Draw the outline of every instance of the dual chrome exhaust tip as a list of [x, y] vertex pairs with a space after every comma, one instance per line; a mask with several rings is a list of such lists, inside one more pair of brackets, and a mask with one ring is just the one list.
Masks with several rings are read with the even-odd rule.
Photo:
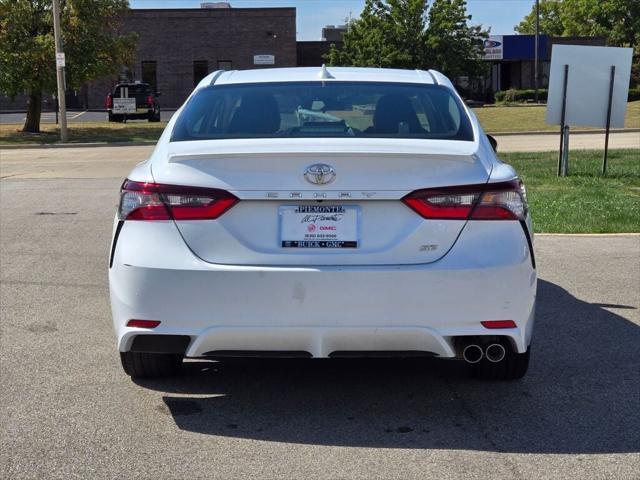
[[463, 349], [462, 356], [467, 363], [474, 364], [479, 362], [484, 358], [493, 363], [501, 362], [506, 357], [506, 350], [504, 346], [498, 343], [492, 343], [487, 345], [484, 349], [478, 344], [469, 344]]

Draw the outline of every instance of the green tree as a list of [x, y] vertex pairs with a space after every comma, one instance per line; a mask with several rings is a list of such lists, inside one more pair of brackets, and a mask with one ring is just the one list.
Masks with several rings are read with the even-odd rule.
[[482, 43], [487, 34], [481, 27], [471, 27], [466, 23], [472, 18], [466, 14], [466, 0], [435, 0], [429, 9], [426, 0], [366, 0], [362, 15], [358, 19], [351, 22], [343, 38], [343, 44], [340, 49], [333, 44], [327, 58], [330, 65], [368, 66], [411, 69], [422, 68], [436, 68], [448, 75], [472, 75], [483, 70], [482, 55]]
[[[24, 92], [28, 94], [27, 117], [22, 131], [37, 133], [40, 128], [41, 103], [43, 93], [54, 93], [56, 88], [55, 51], [51, 0], [0, 0], [0, 92], [13, 97]], [[120, 33], [121, 22], [128, 8], [128, 0], [61, 0], [61, 25], [63, 50], [66, 56], [66, 82], [68, 87], [79, 88], [86, 82], [102, 76], [118, 72], [122, 65], [130, 64], [134, 58], [136, 35]]]
[[[563, 0], [540, 0], [539, 5], [540, 21], [539, 19], [540, 32], [548, 35], [559, 36], [563, 35], [564, 30], [563, 19]], [[534, 5], [531, 11], [519, 24], [515, 26], [515, 32], [522, 34], [535, 34], [536, 30], [536, 10]]]
[[[540, 0], [540, 27], [541, 33], [558, 36], [600, 36], [605, 37], [608, 44], [614, 46], [634, 48], [634, 65], [632, 71], [632, 78], [634, 83], [640, 82], [640, 0]], [[525, 34], [535, 34], [535, 5], [531, 11], [515, 28], [517, 32]]]
[[[640, 2], [636, 0], [540, 0], [540, 29], [542, 33], [559, 36], [605, 36], [611, 45], [622, 46], [635, 46], [640, 40]], [[535, 33], [535, 4], [531, 12], [514, 28], [518, 33], [529, 34]]]
[[380, 67], [413, 68], [424, 63], [425, 18], [424, 13], [425, 5], [423, 0], [366, 0], [365, 6], [359, 19], [352, 21], [349, 25], [347, 33], [343, 36], [343, 47], [339, 49], [332, 45], [328, 58], [330, 65], [351, 65]]
[[467, 24], [472, 18], [467, 13], [465, 0], [434, 0], [429, 12], [427, 39], [427, 48], [431, 62], [446, 75], [453, 78], [460, 76], [476, 76], [482, 74], [486, 71], [486, 64], [483, 60], [484, 51], [483, 44], [489, 33], [484, 31], [481, 26], [471, 26]]

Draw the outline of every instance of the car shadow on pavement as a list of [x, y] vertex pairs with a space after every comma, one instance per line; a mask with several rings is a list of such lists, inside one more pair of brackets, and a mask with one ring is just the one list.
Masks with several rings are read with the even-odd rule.
[[186, 363], [184, 378], [159, 381], [137, 381], [140, 386], [166, 393], [157, 408], [158, 415], [170, 415], [180, 429], [203, 434], [278, 442], [339, 446], [398, 448], [478, 450], [526, 453], [622, 453], [640, 451], [640, 367], [639, 362], [640, 328], [626, 319], [599, 306], [581, 301], [553, 283], [540, 280], [538, 288], [538, 313], [530, 370], [523, 380], [512, 382], [487, 382], [466, 378], [464, 365], [454, 361], [435, 360], [253, 360], [216, 362], [192, 361]]

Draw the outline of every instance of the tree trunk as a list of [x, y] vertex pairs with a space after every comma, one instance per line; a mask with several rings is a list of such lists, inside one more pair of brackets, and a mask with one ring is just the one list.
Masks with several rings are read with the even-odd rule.
[[40, 133], [41, 106], [42, 102], [42, 93], [39, 91], [32, 91], [29, 95], [27, 106], [27, 116], [22, 131], [32, 133]]

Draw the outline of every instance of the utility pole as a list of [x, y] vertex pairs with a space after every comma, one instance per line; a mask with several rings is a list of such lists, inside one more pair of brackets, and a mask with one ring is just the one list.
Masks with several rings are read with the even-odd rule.
[[534, 79], [535, 99], [535, 103], [539, 103], [539, 91], [538, 93], [539, 85], [539, 47], [539, 0], [536, 0], [536, 18], [535, 39], [534, 66]]
[[54, 32], [56, 59], [56, 67], [58, 102], [60, 113], [60, 123], [61, 143], [66, 143], [68, 139], [66, 109], [65, 87], [64, 74], [65, 61], [61, 46], [60, 17], [60, 11], [59, 0], [53, 0], [53, 10]]

